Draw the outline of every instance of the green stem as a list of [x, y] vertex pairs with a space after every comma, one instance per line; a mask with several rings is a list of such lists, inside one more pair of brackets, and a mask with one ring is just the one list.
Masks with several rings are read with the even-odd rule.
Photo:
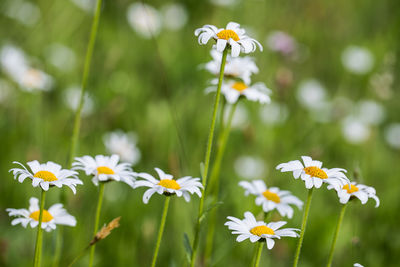
[[88, 250], [91, 246], [90, 245], [88, 246], [80, 252], [68, 266], [68, 267], [72, 267], [83, 255], [85, 255]]
[[[253, 267], [255, 265], [255, 261], [257, 256], [258, 251], [258, 247], [256, 246], [254, 250], [252, 259], [251, 264], [250, 266]], [[270, 219], [272, 215], [272, 211], [268, 212], [264, 212], [264, 222], [269, 223], [266, 221], [270, 220]]]
[[151, 266], [154, 267], [155, 267], [158, 254], [162, 238], [164, 230], [165, 224], [169, 206], [170, 198], [171, 197], [167, 196], [165, 201], [163, 211], [160, 225], [157, 240], [156, 245], [153, 256]]
[[[93, 233], [93, 237], [97, 234], [100, 216], [102, 204], [103, 199], [104, 191], [105, 184], [102, 182], [100, 182], [99, 188], [99, 192], [97, 208], [96, 211], [94, 228]], [[95, 245], [96, 244], [92, 245], [90, 253], [89, 265], [88, 265], [89, 267], [93, 266], [94, 255], [95, 251]]]
[[202, 198], [201, 196], [196, 224], [195, 229], [195, 235], [192, 247], [191, 267], [193, 267], [195, 263], [199, 238], [201, 219], [203, 211], [207, 181], [208, 170], [210, 161], [212, 146], [215, 127], [216, 120], [221, 92], [221, 88], [223, 79], [224, 72], [228, 49], [226, 48], [223, 52], [221, 61], [220, 72], [217, 90], [215, 98], [213, 114], [211, 125], [208, 138], [203, 175], [202, 184], [204, 188]]
[[254, 262], [254, 267], [258, 267], [260, 262], [262, 250], [264, 245], [264, 242], [258, 242], [257, 245], [256, 249], [256, 253], [254, 255], [255, 257], [252, 262]]
[[[102, 0], [97, 0], [96, 8], [92, 23], [89, 42], [87, 47], [82, 78], [80, 98], [78, 107], [76, 111], [73, 125], [73, 130], [71, 140], [71, 144], [69, 153], [68, 166], [71, 167], [73, 161], [76, 153], [81, 122], [81, 113], [83, 108], [84, 102], [84, 97], [89, 75], [92, 57], [97, 34], [100, 17], [101, 12]], [[59, 264], [63, 242], [63, 232], [60, 228], [57, 232], [55, 253], [54, 256], [53, 265], [54, 267], [59, 266]], [[64, 192], [61, 192], [60, 200], [62, 203], [66, 203], [66, 196]]]
[[[232, 121], [234, 116], [238, 101], [232, 105], [229, 113], [228, 120], [226, 126], [222, 125], [223, 129], [220, 133], [218, 140], [218, 147], [217, 151], [214, 165], [212, 170], [207, 188], [213, 197], [213, 206], [217, 203], [218, 199], [218, 195], [220, 182], [219, 180], [222, 161], [224, 154], [228, 138], [230, 133]], [[210, 212], [209, 219], [209, 225], [207, 233], [206, 241], [205, 254], [205, 266], [209, 265], [212, 254], [213, 248], [213, 243], [216, 225], [216, 216], [217, 206]], [[222, 111], [222, 117], [224, 113], [225, 105]]]
[[43, 231], [42, 227], [43, 213], [45, 201], [45, 197], [46, 191], [42, 189], [41, 194], [40, 208], [39, 215], [39, 221], [37, 235], [36, 239], [35, 252], [34, 263], [34, 267], [39, 267], [41, 263], [41, 259], [42, 243], [43, 237], [42, 235]]
[[313, 188], [311, 188], [310, 190], [309, 188], [307, 200], [303, 216], [301, 228], [300, 237], [297, 245], [294, 262], [293, 267], [297, 267], [299, 259], [301, 248], [303, 240], [307, 222], [310, 206], [312, 198]]
[[343, 205], [342, 206], [338, 220], [334, 236], [332, 242], [330, 252], [329, 254], [327, 267], [330, 267], [333, 259], [333, 256], [335, 248], [336, 242], [341, 224], [342, 223], [345, 212], [347, 205], [347, 203]]

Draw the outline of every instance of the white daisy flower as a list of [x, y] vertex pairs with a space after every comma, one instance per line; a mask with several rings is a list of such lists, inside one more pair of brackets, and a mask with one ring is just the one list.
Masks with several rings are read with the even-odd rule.
[[374, 63], [374, 57], [370, 50], [366, 48], [358, 46], [351, 45], [346, 48], [342, 53], [341, 59], [344, 67], [350, 72], [354, 74], [361, 75], [365, 74], [371, 71], [373, 67]]
[[174, 180], [172, 175], [164, 173], [161, 169], [155, 168], [161, 180], [155, 179], [152, 175], [145, 173], [138, 173], [137, 176], [146, 179], [144, 180], [139, 180], [135, 182], [135, 188], [140, 187], [147, 187], [151, 188], [144, 193], [143, 197], [143, 201], [146, 205], [150, 198], [154, 193], [163, 194], [167, 196], [173, 195], [175, 194], [179, 197], [183, 196], [188, 203], [190, 200], [190, 194], [196, 193], [200, 198], [202, 194], [201, 190], [203, 187], [201, 183], [199, 182], [200, 178], [193, 178], [190, 176], [186, 176], [176, 180]]
[[222, 53], [225, 49], [228, 44], [231, 49], [231, 54], [233, 58], [239, 56], [240, 52], [246, 53], [250, 53], [256, 51], [257, 45], [262, 52], [262, 45], [256, 40], [249, 37], [245, 34], [245, 30], [241, 28], [239, 24], [234, 22], [229, 22], [226, 27], [226, 29], [222, 28], [218, 28], [213, 25], [205, 25], [202, 27], [195, 30], [195, 36], [198, 36], [198, 40], [199, 44], [203, 45], [208, 43], [208, 42], [212, 37], [216, 42], [216, 50]]
[[[48, 210], [43, 209], [42, 222], [41, 227], [48, 232], [55, 229], [57, 224], [63, 225], [74, 226], [76, 225], [76, 220], [74, 216], [68, 214], [61, 203], [53, 204]], [[33, 228], [37, 227], [39, 223], [39, 213], [40, 215], [39, 200], [33, 197], [29, 200], [30, 205], [28, 210], [26, 209], [14, 209], [10, 208], [6, 209], [10, 216], [14, 216], [19, 217], [11, 221], [12, 226], [13, 225], [21, 224], [25, 229], [28, 224]]]
[[[264, 83], [260, 82], [254, 84], [249, 86], [242, 82], [235, 81], [222, 82], [221, 92], [225, 97], [228, 103], [232, 104], [237, 102], [240, 97], [243, 96], [251, 101], [259, 102], [262, 104], [269, 103], [271, 100], [269, 96], [271, 94], [271, 90], [266, 87]], [[216, 91], [216, 87], [213, 86], [206, 89], [206, 92]], [[211, 82], [214, 83], [218, 81], [214, 80]]]
[[299, 237], [298, 233], [295, 232], [300, 230], [293, 228], [278, 229], [287, 223], [286, 221], [271, 222], [267, 224], [262, 221], [256, 221], [254, 215], [250, 212], [245, 212], [244, 215], [245, 219], [241, 220], [235, 217], [230, 216], [226, 217], [231, 221], [226, 222], [224, 225], [228, 226], [229, 229], [232, 230], [232, 234], [237, 234], [239, 235], [236, 240], [237, 242], [241, 242], [246, 239], [249, 238], [252, 243], [259, 241], [268, 243], [267, 244], [268, 249], [272, 249], [275, 243], [274, 238], [279, 239], [282, 237]]
[[121, 130], [117, 130], [106, 134], [103, 137], [103, 141], [108, 152], [110, 153], [119, 155], [122, 160], [131, 164], [134, 165], [140, 161], [141, 153], [137, 146], [137, 138], [135, 134], [131, 132], [129, 133], [125, 133]]
[[277, 187], [273, 187], [267, 188], [263, 180], [255, 180], [251, 182], [243, 181], [239, 182], [239, 185], [245, 189], [245, 196], [251, 194], [256, 196], [256, 205], [262, 206], [264, 212], [268, 212], [275, 209], [279, 212], [281, 216], [285, 216], [289, 218], [293, 218], [293, 208], [289, 205], [294, 205], [301, 209], [303, 202], [299, 199], [291, 194], [289, 191], [281, 190]]
[[75, 195], [76, 191], [75, 186], [84, 183], [76, 177], [78, 173], [74, 171], [66, 169], [62, 169], [62, 166], [50, 161], [41, 165], [37, 160], [27, 162], [27, 164], [31, 170], [31, 172], [22, 164], [18, 162], [14, 161], [15, 164], [19, 164], [23, 168], [13, 168], [9, 170], [14, 174], [14, 179], [18, 179], [21, 184], [26, 178], [32, 179], [32, 185], [35, 187], [40, 186], [43, 190], [47, 191], [50, 186], [56, 186], [60, 188], [64, 185], [68, 186], [73, 192]]
[[376, 190], [372, 187], [367, 186], [362, 184], [358, 184], [354, 182], [353, 181], [350, 185], [346, 184], [341, 187], [342, 188], [336, 189], [332, 186], [329, 185], [327, 188], [330, 189], [335, 189], [337, 192], [339, 199], [340, 203], [345, 204], [350, 200], [356, 198], [360, 200], [362, 204], [366, 204], [369, 198], [373, 198], [374, 199], [376, 203], [375, 207], [378, 207], [380, 205], [380, 201], [378, 197], [376, 195]]
[[326, 169], [328, 168], [322, 168], [322, 162], [315, 160], [308, 156], [302, 156], [302, 158], [304, 165], [298, 160], [292, 161], [285, 163], [280, 164], [275, 168], [281, 170], [281, 172], [285, 172], [292, 171], [295, 179], [300, 177], [305, 183], [306, 189], [316, 188], [320, 188], [323, 183], [327, 183], [331, 185], [335, 188], [339, 188], [346, 184], [350, 184], [350, 182], [344, 173], [344, 172], [348, 172], [344, 169], [338, 168]]
[[[244, 83], [249, 84], [251, 83], [251, 78], [250, 80], [251, 75], [260, 72], [254, 61], [254, 58], [246, 56], [247, 57], [232, 57], [228, 54], [224, 71], [224, 76], [230, 78], [238, 78], [242, 79]], [[205, 69], [211, 73], [217, 76], [219, 74], [222, 56], [222, 53], [214, 49], [210, 51], [213, 60], [205, 64]]]
[[97, 186], [101, 182], [117, 181], [121, 181], [133, 187], [135, 179], [136, 173], [132, 171], [129, 163], [119, 163], [119, 156], [114, 154], [115, 155], [108, 156], [98, 155], [94, 158], [90, 156], [76, 157], [75, 160], [76, 160], [72, 165], [74, 170], [82, 170], [88, 175], [94, 175], [92, 182]]

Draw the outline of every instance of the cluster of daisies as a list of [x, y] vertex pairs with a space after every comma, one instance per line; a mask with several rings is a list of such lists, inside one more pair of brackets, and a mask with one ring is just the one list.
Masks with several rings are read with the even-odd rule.
[[[231, 54], [227, 56], [224, 72], [224, 80], [221, 87], [221, 92], [225, 97], [226, 101], [230, 104], [236, 103], [241, 97], [256, 102], [263, 104], [270, 102], [270, 97], [271, 91], [263, 82], [251, 83], [251, 75], [258, 73], [259, 69], [255, 63], [254, 58], [248, 56], [240, 57], [240, 52], [247, 54], [255, 51], [257, 47], [262, 51], [262, 47], [259, 42], [247, 36], [244, 29], [240, 28], [239, 24], [232, 22], [227, 24], [226, 29], [219, 29], [212, 25], [205, 25], [194, 32], [197, 37], [200, 44], [206, 44], [211, 38], [217, 41], [210, 53], [213, 60], [205, 64], [204, 68], [211, 73], [217, 76], [220, 70], [222, 54], [226, 47], [231, 50]], [[218, 79], [212, 79], [210, 87], [206, 88], [206, 93], [215, 92]]]
[[[13, 168], [10, 170], [16, 179], [21, 183], [28, 178], [32, 181], [32, 186], [41, 188], [42, 190], [47, 191], [53, 187], [61, 188], [63, 185], [69, 187], [75, 195], [77, 185], [82, 185], [83, 183], [78, 177], [78, 170], [83, 171], [86, 175], [91, 176], [93, 184], [97, 186], [101, 183], [106, 183], [114, 181], [127, 183], [131, 188], [144, 187], [150, 187], [143, 195], [143, 202], [148, 203], [149, 199], [154, 193], [163, 194], [167, 196], [175, 195], [179, 197], [183, 196], [186, 201], [190, 201], [190, 194], [196, 193], [200, 198], [202, 186], [198, 178], [193, 178], [189, 176], [174, 180], [172, 175], [164, 173], [161, 169], [155, 168], [160, 178], [158, 179], [147, 173], [134, 173], [129, 163], [120, 163], [118, 155], [106, 156], [98, 155], [94, 157], [89, 156], [77, 157], [75, 161], [72, 165], [72, 170], [62, 169], [62, 166], [50, 161], [41, 165], [37, 160], [26, 163], [29, 169], [19, 162], [14, 162], [22, 168]], [[56, 203], [47, 210], [43, 210], [42, 228], [48, 231], [55, 229], [57, 224], [72, 226], [76, 226], [76, 219], [66, 211], [61, 203]], [[12, 221], [12, 225], [20, 224], [25, 228], [28, 224], [33, 228], [37, 226], [39, 222], [39, 202], [37, 198], [32, 197], [29, 202], [30, 204], [29, 209], [7, 209], [9, 216], [13, 216], [17, 217]]]

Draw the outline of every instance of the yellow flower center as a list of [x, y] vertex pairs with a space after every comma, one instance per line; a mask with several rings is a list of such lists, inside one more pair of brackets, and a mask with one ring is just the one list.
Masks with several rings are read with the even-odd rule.
[[57, 178], [52, 172], [46, 171], [42, 170], [44, 171], [39, 171], [35, 173], [33, 177], [42, 179], [47, 182], [50, 182], [58, 180]]
[[272, 201], [276, 203], [280, 203], [280, 197], [278, 196], [279, 195], [268, 190], [267, 190], [262, 193], [264, 197], [268, 200]]
[[235, 82], [232, 86], [232, 88], [240, 92], [241, 92], [248, 88], [248, 86], [242, 82]]
[[[54, 218], [47, 210], [43, 210], [42, 221], [43, 222], [48, 222], [54, 219]], [[39, 210], [34, 212], [33, 212], [28, 216], [31, 218], [35, 220], [35, 221], [39, 221], [40, 210], [39, 212]]]
[[358, 187], [354, 185], [350, 185], [350, 189], [349, 186], [348, 184], [347, 184], [342, 187], [344, 188], [342, 189], [347, 190], [348, 193], [351, 194], [360, 190], [359, 189]]
[[257, 226], [251, 229], [250, 232], [251, 234], [256, 235], [261, 237], [261, 235], [265, 234], [269, 235], [273, 235], [275, 234], [273, 230], [270, 228], [264, 225], [260, 225], [262, 226]]
[[97, 170], [98, 174], [102, 174], [111, 175], [116, 173], [110, 168], [105, 166], [104, 166], [101, 166], [97, 167]]
[[160, 185], [166, 188], [170, 189], [179, 190], [181, 188], [179, 184], [174, 180], [170, 179], [161, 179], [159, 183], [157, 184]]
[[325, 179], [328, 178], [328, 174], [327, 176], [326, 172], [319, 168], [314, 166], [310, 166], [312, 167], [308, 167], [304, 168], [305, 173], [311, 176], [312, 177], [316, 177], [321, 179]]
[[235, 41], [239, 41], [240, 39], [238, 35], [232, 30], [223, 30], [221, 31], [217, 34], [217, 36], [220, 40], [221, 39], [229, 40], [230, 38], [234, 40]]

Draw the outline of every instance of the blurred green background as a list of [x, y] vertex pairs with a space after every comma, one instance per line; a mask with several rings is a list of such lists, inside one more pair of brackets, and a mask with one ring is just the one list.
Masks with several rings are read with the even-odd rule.
[[[239, 244], [224, 224], [227, 215], [242, 218], [245, 211], [261, 212], [252, 197], [245, 197], [237, 182], [243, 179], [264, 179], [268, 184], [289, 190], [304, 201], [307, 193], [302, 182], [275, 170], [277, 164], [309, 155], [323, 161], [326, 167], [343, 167], [349, 171], [349, 177], [376, 188], [382, 206], [375, 209], [372, 199], [364, 206], [357, 200], [348, 207], [335, 253], [334, 266], [352, 266], [356, 261], [368, 267], [379, 266], [398, 266], [400, 247], [399, 215], [400, 131], [399, 81], [396, 77], [399, 69], [399, 47], [400, 6], [398, 1], [346, 0], [328, 1], [321, 0], [267, 1], [256, 0], [182, 1], [145, 1], [155, 9], [145, 14], [133, 13], [135, 1], [105, 1], [103, 5], [98, 35], [87, 90], [91, 103], [82, 119], [78, 155], [108, 154], [103, 142], [104, 134], [117, 130], [135, 133], [141, 157], [133, 170], [155, 174], [153, 168], [158, 166], [176, 177], [187, 175], [199, 177], [199, 163], [203, 161], [214, 96], [203, 93], [213, 76], [199, 66], [211, 60], [209, 53], [212, 45], [200, 46], [192, 32], [206, 23], [224, 27], [230, 20], [242, 24], [250, 35], [262, 43], [265, 51], [252, 54], [261, 72], [252, 77], [253, 82], [263, 81], [273, 91], [271, 104], [264, 107], [253, 102], [242, 100], [228, 144], [221, 174], [221, 197], [213, 266], [249, 266], [254, 246], [247, 240]], [[12, 225], [5, 208], [27, 208], [30, 196], [39, 197], [40, 191], [27, 181], [20, 185], [7, 170], [13, 167], [12, 161], [55, 161], [65, 166], [68, 158], [74, 113], [69, 106], [71, 87], [79, 87], [92, 18], [93, 0], [47, 1], [2, 0], [0, 4], [0, 44], [2, 64], [0, 75], [0, 137], [1, 143], [0, 166], [2, 181], [0, 188], [0, 266], [28, 266], [32, 263], [36, 230]], [[143, 189], [133, 190], [123, 183], [111, 183], [106, 186], [101, 225], [121, 215], [121, 226], [96, 247], [96, 266], [148, 266], [151, 260], [163, 203], [163, 196], [154, 195], [146, 206], [142, 201]], [[323, 188], [315, 191], [299, 266], [325, 266], [340, 206], [336, 194]], [[81, 176], [85, 186], [78, 186], [76, 196], [68, 190], [67, 210], [79, 220], [76, 228], [66, 227], [61, 266], [66, 266], [91, 239], [97, 192], [89, 177]], [[182, 266], [186, 263], [183, 236], [185, 232], [192, 238], [199, 200], [194, 196], [189, 204], [177, 197], [172, 200], [157, 266]], [[44, 72], [51, 83], [46, 91], [25, 89], [37, 81], [34, 71], [33, 81], [20, 81], [7, 56], [11, 48], [24, 56], [30, 67]], [[264, 249], [261, 266], [291, 266], [297, 239], [287, 238], [277, 242], [272, 250]], [[45, 233], [43, 266], [51, 266], [56, 232]], [[144, 17], [151, 15], [154, 26], [152, 39], [147, 30], [133, 27]], [[287, 226], [300, 228], [302, 212], [297, 210]], [[59, 189], [51, 189], [47, 199], [47, 207], [59, 200]], [[84, 257], [76, 266], [86, 266], [88, 257]], [[346, 54], [349, 48], [358, 51], [353, 57]]]

